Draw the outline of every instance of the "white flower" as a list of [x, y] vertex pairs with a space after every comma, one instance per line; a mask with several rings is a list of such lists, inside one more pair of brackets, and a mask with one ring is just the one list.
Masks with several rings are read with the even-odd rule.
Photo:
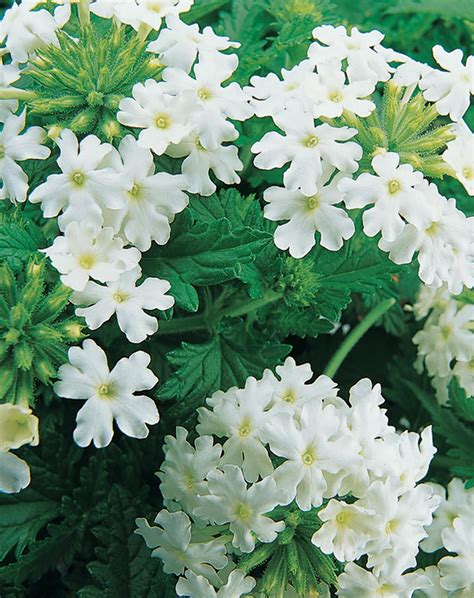
[[71, 399], [85, 400], [86, 402], [77, 414], [77, 424], [74, 434], [74, 439], [79, 446], [86, 447], [93, 441], [98, 449], [109, 445], [113, 436], [113, 420], [123, 433], [134, 438], [146, 438], [149, 432], [146, 424], [156, 424], [160, 418], [154, 401], [148, 397], [134, 394], [138, 391], [152, 389], [159, 380], [148, 367], [151, 358], [142, 351], [134, 353], [128, 358], [121, 359], [110, 372], [105, 352], [90, 339], [84, 341], [83, 348], [73, 347], [68, 350], [69, 363], [60, 367], [58, 374], [60, 380], [54, 384], [54, 390], [59, 396]]
[[271, 512], [279, 503], [279, 494], [273, 477], [267, 477], [261, 481], [248, 487], [240, 468], [234, 465], [224, 465], [221, 471], [217, 469], [210, 472], [208, 476], [209, 495], [199, 498], [199, 506], [194, 509], [194, 514], [207, 521], [220, 525], [230, 523], [229, 529], [233, 534], [232, 545], [245, 553], [254, 551], [256, 539], [268, 544], [276, 539], [278, 533], [286, 527], [283, 521], [276, 522], [264, 514]]
[[35, 446], [39, 444], [38, 427], [38, 418], [32, 414], [31, 409], [8, 403], [0, 405], [0, 493], [16, 493], [30, 484], [30, 471], [27, 463], [10, 452], [27, 444]]
[[223, 543], [217, 540], [208, 542], [192, 542], [192, 525], [188, 516], [182, 511], [171, 513], [164, 509], [159, 512], [154, 521], [159, 525], [150, 527], [146, 519], [141, 518], [136, 520], [138, 528], [135, 532], [143, 537], [148, 547], [153, 548], [152, 557], [159, 557], [163, 563], [164, 573], [180, 575], [187, 569], [198, 575], [201, 575], [215, 583], [221, 582], [214, 568], [221, 569], [225, 567], [228, 560], [225, 553], [225, 547]]
[[256, 167], [266, 170], [281, 167], [291, 161], [290, 168], [284, 173], [284, 183], [286, 188], [293, 190], [299, 189], [308, 196], [316, 194], [319, 189], [320, 181], [323, 170], [323, 161], [344, 172], [351, 173], [358, 169], [357, 161], [362, 157], [362, 148], [356, 143], [347, 141], [357, 134], [357, 130], [349, 127], [333, 127], [325, 123], [315, 126], [312, 114], [303, 110], [301, 106], [293, 105], [290, 109], [280, 112], [274, 119], [279, 128], [286, 132], [285, 136], [273, 131], [265, 134], [263, 138], [252, 146], [252, 151], [257, 154], [254, 161]]
[[304, 105], [307, 110], [312, 111], [312, 103], [307, 94], [307, 88], [309, 83], [317, 79], [313, 69], [312, 63], [308, 60], [304, 60], [289, 70], [285, 69], [281, 69], [281, 80], [276, 73], [270, 73], [264, 77], [258, 76], [253, 76], [250, 80], [251, 85], [243, 89], [252, 96], [251, 105], [258, 117], [271, 116], [273, 117], [289, 106], [296, 100]]
[[449, 115], [454, 122], [460, 120], [468, 109], [470, 101], [470, 94], [474, 94], [474, 56], [469, 56], [463, 66], [463, 52], [459, 49], [449, 52], [445, 51], [439, 44], [433, 47], [433, 55], [437, 63], [442, 67], [444, 71], [434, 69], [422, 77], [419, 84], [425, 99], [435, 103], [436, 108], [440, 115]]
[[366, 570], [354, 563], [348, 563], [345, 568], [344, 572], [338, 577], [338, 585], [339, 587], [337, 595], [340, 598], [411, 598], [415, 590], [430, 587], [430, 581], [426, 576], [417, 572], [387, 577], [383, 575], [377, 575], [372, 572]]
[[146, 314], [144, 310], [152, 310], [159, 309], [164, 311], [174, 306], [174, 298], [166, 294], [170, 288], [170, 282], [156, 278], [146, 278], [140, 286], [136, 284], [142, 275], [140, 269], [136, 269], [123, 273], [116, 282], [110, 282], [104, 287], [90, 280], [81, 292], [72, 293], [71, 302], [75, 305], [85, 305], [89, 307], [77, 308], [75, 312], [77, 316], [85, 318], [88, 327], [92, 330], [96, 330], [116, 313], [118, 326], [130, 342], [139, 344], [158, 330], [158, 318]]
[[431, 582], [432, 586], [424, 588], [422, 591], [416, 593], [416, 597], [418, 598], [419, 594], [423, 598], [448, 598], [450, 594], [443, 588], [440, 584], [441, 579], [439, 570], [437, 566], [430, 566], [422, 570], [417, 570], [416, 573], [420, 573], [427, 577], [430, 582]]
[[65, 129], [56, 140], [61, 153], [57, 161], [62, 174], [52, 174], [30, 194], [29, 199], [32, 203], [41, 203], [44, 217], [49, 218], [55, 217], [64, 209], [64, 214], [59, 219], [60, 226], [63, 231], [71, 221], [86, 222], [100, 226], [103, 222], [103, 208], [117, 209], [122, 208], [125, 202], [126, 181], [117, 176], [117, 172], [105, 163], [107, 158], [114, 150], [113, 146], [107, 143], [103, 143], [94, 135], [89, 135], [80, 142], [72, 131]]
[[160, 30], [162, 19], [171, 14], [177, 15], [190, 9], [195, 0], [152, 0], [120, 0], [118, 3], [110, 0], [95, 0], [90, 7], [91, 12], [103, 18], [110, 18], [115, 17], [119, 22], [130, 25], [137, 31], [143, 25], [155, 30]]
[[50, 154], [50, 149], [43, 144], [46, 138], [44, 130], [40, 127], [30, 127], [23, 133], [25, 126], [26, 110], [19, 115], [7, 114], [0, 135], [0, 178], [2, 185], [0, 189], [0, 199], [8, 198], [13, 202], [25, 202], [28, 189], [28, 176], [16, 162], [32, 159], [46, 159]]
[[[8, 64], [2, 64], [2, 58], [0, 55], [0, 88], [8, 88], [11, 84], [19, 79], [20, 75], [20, 70], [17, 64], [13, 62]], [[0, 100], [0, 122], [4, 122], [11, 113], [15, 112], [18, 108], [18, 100], [12, 99], [14, 100]]]
[[249, 98], [237, 83], [233, 82], [223, 87], [222, 84], [229, 79], [237, 67], [239, 58], [234, 54], [228, 56], [228, 60], [224, 61], [215, 53], [208, 52], [201, 55], [193, 70], [194, 78], [181, 69], [170, 67], [164, 70], [163, 77], [166, 91], [183, 100], [192, 115], [191, 119], [199, 133], [201, 142], [207, 149], [215, 149], [224, 140], [236, 138], [238, 135], [234, 125], [226, 119], [245, 120], [253, 116], [253, 111], [248, 102]]
[[337, 396], [337, 386], [335, 382], [328, 377], [324, 375], [319, 376], [312, 384], [308, 381], [313, 377], [313, 373], [310, 364], [296, 365], [295, 361], [292, 357], [288, 357], [285, 361], [283, 365], [277, 366], [275, 370], [280, 380], [269, 370], [264, 371], [264, 378], [271, 384], [273, 393], [270, 405], [273, 406], [284, 404], [286, 409], [295, 415], [300, 414], [302, 406], [307, 402], [331, 399]]
[[425, 182], [420, 188], [424, 193], [429, 202], [431, 213], [431, 220], [421, 229], [408, 223], [401, 233], [391, 242], [381, 238], [378, 246], [383, 250], [389, 252], [390, 259], [398, 264], [410, 263], [418, 250], [419, 274], [421, 279], [425, 284], [439, 287], [446, 282], [449, 290], [453, 294], [461, 293], [464, 285], [471, 288], [473, 278], [471, 259], [474, 219], [466, 217], [456, 206], [456, 201], [452, 199], [448, 200], [440, 195], [435, 185]]
[[404, 219], [419, 229], [426, 227], [431, 221], [430, 203], [426, 200], [422, 190], [417, 187], [423, 180], [423, 174], [416, 171], [408, 164], [400, 165], [399, 155], [393, 152], [388, 152], [383, 154], [376, 155], [372, 160], [372, 167], [376, 175], [364, 173], [354, 180], [348, 178], [341, 180], [338, 187], [340, 191], [344, 193], [344, 202], [349, 209], [365, 207], [374, 204], [371, 208], [365, 211], [363, 215], [364, 232], [371, 237], [381, 232], [384, 240], [391, 242], [404, 230], [405, 224]]
[[465, 391], [468, 397], [474, 396], [474, 358], [467, 362], [458, 361], [453, 368], [453, 374], [457, 379], [459, 384]]
[[446, 286], [435, 288], [424, 285], [421, 285], [416, 301], [413, 306], [413, 310], [416, 320], [421, 320], [425, 318], [431, 310], [437, 315], [444, 310], [453, 299]]
[[330, 118], [341, 116], [344, 109], [362, 117], [368, 117], [375, 109], [375, 105], [372, 101], [364, 99], [374, 91], [375, 85], [372, 81], [350, 81], [346, 83], [346, 75], [341, 69], [340, 61], [335, 59], [317, 66], [317, 78], [312, 85], [307, 86], [308, 94], [314, 101], [313, 114], [316, 118], [323, 116]]
[[367, 540], [377, 533], [377, 524], [373, 517], [374, 511], [360, 507], [355, 504], [348, 504], [342, 501], [331, 499], [325, 508], [318, 512], [318, 516], [323, 522], [322, 527], [313, 534], [311, 541], [326, 554], [333, 554], [340, 561], [352, 561], [361, 557], [365, 552]]
[[181, 577], [176, 586], [176, 591], [179, 596], [192, 596], [192, 598], [241, 598], [241, 596], [246, 595], [255, 587], [256, 581], [251, 577], [246, 576], [245, 572], [239, 569], [235, 569], [230, 574], [227, 583], [219, 588], [217, 592], [215, 590], [204, 577], [198, 576], [191, 571], [187, 571], [185, 578]]
[[199, 422], [196, 428], [199, 434], [213, 434], [228, 438], [223, 445], [224, 454], [223, 463], [229, 463], [241, 467], [245, 479], [251, 482], [255, 482], [259, 476], [263, 478], [273, 472], [273, 467], [270, 458], [261, 438], [262, 429], [274, 416], [275, 410], [268, 410], [272, 397], [272, 393], [265, 380], [257, 381], [251, 376], [247, 381], [244, 389], [235, 390], [229, 393], [210, 411], [204, 408], [198, 408]]
[[[239, 158], [237, 147], [220, 145], [213, 149], [208, 149], [202, 144], [198, 133], [193, 133], [181, 142], [168, 148], [167, 154], [173, 157], [186, 157], [182, 165], [182, 172], [189, 182], [188, 191], [208, 197], [216, 191], [216, 185], [210, 177], [211, 170], [217, 179], [229, 185], [240, 183], [240, 177], [236, 172], [243, 169], [243, 164]], [[235, 139], [234, 135], [229, 139], [225, 139], [222, 141], [231, 141]]]
[[175, 215], [183, 210], [188, 204], [188, 198], [184, 191], [189, 185], [186, 177], [179, 175], [172, 175], [165, 172], [155, 173], [155, 168], [151, 151], [140, 147], [133, 136], [128, 135], [120, 141], [119, 150], [120, 155], [114, 153], [111, 158], [115, 171], [121, 175], [115, 178], [122, 179], [124, 186], [126, 179], [125, 202], [121, 209], [105, 210], [104, 214], [105, 226], [111, 226], [118, 235], [143, 251], [150, 249], [152, 240], [160, 245], [166, 244], [170, 236], [170, 224], [174, 219]]
[[451, 527], [445, 528], [442, 532], [442, 537], [444, 546], [449, 552], [456, 553], [458, 556], [447, 556], [441, 559], [438, 564], [441, 575], [441, 585], [444, 589], [452, 591], [461, 589], [465, 591], [460, 595], [465, 596], [473, 595], [474, 589], [474, 524], [471, 510], [470, 516], [468, 520], [459, 517], [454, 520]]
[[340, 434], [340, 419], [334, 405], [323, 406], [321, 400], [305, 404], [302, 408], [298, 426], [291, 415], [284, 413], [275, 415], [270, 423], [266, 425], [262, 435], [264, 440], [269, 443], [272, 453], [286, 460], [275, 471], [273, 475], [278, 487], [284, 495], [285, 505], [295, 499], [300, 509], [305, 511], [322, 504], [328, 485], [324, 473], [337, 474], [348, 466], [353, 457], [352, 447], [349, 439]]
[[191, 132], [187, 107], [183, 102], [182, 98], [177, 98], [166, 92], [166, 84], [149, 78], [145, 83], [138, 83], [133, 86], [132, 92], [133, 98], [125, 98], [121, 100], [117, 117], [119, 122], [128, 126], [143, 129], [138, 136], [138, 145], [146, 149], [151, 149], [156, 155], [162, 155], [171, 143], [178, 144]]
[[218, 444], [214, 445], [212, 436], [198, 436], [195, 441], [195, 449], [187, 440], [188, 431], [181, 427], [176, 427], [176, 437], [168, 435], [165, 438], [165, 444], [163, 448], [165, 454], [165, 458], [157, 475], [161, 478], [160, 490], [166, 502], [176, 501], [188, 512], [192, 512], [199, 502], [198, 496], [208, 495], [208, 486], [205, 480], [209, 472], [219, 464], [223, 448]]
[[447, 148], [442, 156], [445, 162], [454, 170], [456, 177], [464, 187], [469, 195], [474, 196], [474, 134], [466, 127], [461, 129], [454, 140], [447, 143]]
[[372, 483], [365, 497], [357, 502], [358, 506], [375, 511], [374, 519], [379, 520], [379, 527], [377, 532], [368, 542], [366, 549], [368, 556], [368, 566], [374, 568], [374, 572], [390, 575], [399, 575], [408, 568], [415, 566], [420, 541], [427, 536], [424, 526], [428, 526], [432, 520], [432, 514], [439, 504], [441, 500], [439, 496], [434, 494], [432, 488], [426, 484], [421, 484], [410, 490], [398, 498], [398, 484], [390, 480], [385, 483], [377, 481]]
[[377, 51], [384, 35], [376, 30], [366, 33], [360, 33], [356, 26], [352, 28], [349, 35], [343, 26], [334, 27], [329, 25], [318, 26], [313, 31], [313, 37], [327, 46], [325, 47], [315, 43], [310, 46], [308, 54], [311, 60], [318, 65], [329, 61], [336, 57], [339, 61], [346, 60], [348, 64], [347, 71], [350, 81], [371, 81], [374, 85], [379, 81], [387, 81], [390, 77], [391, 68], [382, 54]]
[[443, 547], [442, 533], [445, 528], [452, 528], [454, 521], [459, 517], [466, 522], [470, 521], [474, 526], [474, 488], [466, 489], [465, 484], [462, 480], [455, 478], [449, 482], [447, 489], [448, 495], [446, 499], [446, 490], [441, 486], [437, 484], [431, 484], [435, 493], [442, 497], [442, 502], [435, 512], [433, 522], [426, 530], [429, 536], [421, 542], [421, 548], [426, 552], [433, 552]]
[[18, 3], [14, 3], [4, 14], [0, 26], [0, 44], [4, 43], [11, 56], [13, 61], [22, 63], [27, 61], [30, 56], [37, 50], [51, 44], [58, 45], [56, 31], [66, 23], [70, 15], [70, 6], [56, 8], [54, 15], [43, 9], [34, 11], [44, 0], [24, 0]]
[[122, 239], [114, 237], [112, 228], [98, 229], [86, 223], [72, 222], [67, 226], [63, 236], [56, 237], [52, 246], [42, 250], [51, 260], [54, 267], [60, 272], [62, 282], [74, 290], [83, 291], [90, 277], [102, 282], [117, 281], [121, 273], [135, 269], [141, 257], [140, 252], [135, 248], [124, 249]]
[[450, 365], [454, 359], [467, 362], [474, 358], [474, 351], [473, 334], [471, 330], [474, 317], [474, 305], [465, 305], [459, 309], [455, 302], [451, 302], [440, 316], [438, 322], [427, 322], [425, 328], [417, 332], [413, 338], [413, 342], [418, 346], [418, 355], [424, 359], [427, 370], [430, 376], [439, 376], [444, 377], [450, 375]]
[[279, 187], [271, 187], [264, 192], [264, 198], [268, 203], [265, 207], [264, 213], [266, 218], [273, 221], [285, 219], [288, 223], [277, 227], [274, 234], [275, 243], [277, 247], [284, 250], [288, 249], [293, 258], [302, 258], [316, 245], [315, 232], [318, 231], [321, 235], [320, 244], [327, 249], [337, 251], [342, 247], [344, 239], [349, 239], [356, 232], [353, 222], [344, 210], [333, 205], [342, 201], [343, 193], [338, 190], [337, 185], [343, 174], [337, 175], [327, 184], [333, 172], [333, 168], [324, 168], [321, 177], [317, 182], [318, 191], [314, 194], [309, 196], [300, 190], [290, 190]]
[[[198, 55], [207, 52], [216, 53], [231, 48], [238, 48], [241, 44], [231, 41], [226, 37], [216, 35], [211, 27], [205, 27], [201, 34], [198, 24], [187, 25], [174, 15], [167, 15], [166, 20], [166, 27], [161, 30], [157, 39], [151, 42], [147, 47], [147, 51], [158, 53], [160, 61], [166, 66], [177, 67], [189, 73]], [[219, 57], [223, 60], [228, 60], [228, 55], [223, 54]]]

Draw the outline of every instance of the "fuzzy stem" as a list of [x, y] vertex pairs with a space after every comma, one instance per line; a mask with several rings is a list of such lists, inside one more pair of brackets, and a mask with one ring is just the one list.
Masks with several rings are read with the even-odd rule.
[[36, 98], [36, 93], [32, 91], [20, 89], [13, 87], [7, 88], [0, 88], [0, 99], [4, 100], [15, 99], [28, 101]]
[[89, 0], [79, 0], [78, 5], [78, 10], [79, 20], [82, 26], [88, 25], [90, 22], [90, 11]]
[[341, 365], [349, 353], [368, 330], [374, 325], [376, 321], [392, 307], [396, 301], [393, 297], [382, 302], [376, 307], [368, 313], [366, 317], [350, 332], [328, 363], [324, 372], [328, 377], [333, 378]]
[[282, 298], [282, 294], [274, 291], [268, 291], [264, 296], [258, 299], [252, 299], [235, 304], [217, 311], [213, 316], [211, 313], [181, 318], [177, 318], [167, 321], [161, 321], [158, 333], [164, 335], [203, 330], [211, 330], [218, 322], [224, 318], [229, 317], [233, 318], [245, 315], [263, 307]]

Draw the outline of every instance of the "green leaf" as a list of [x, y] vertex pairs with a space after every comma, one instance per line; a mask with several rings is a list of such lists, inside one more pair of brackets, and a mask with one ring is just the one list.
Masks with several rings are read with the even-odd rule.
[[460, 387], [459, 383], [457, 381], [454, 377], [450, 384], [449, 393], [449, 400], [455, 412], [459, 417], [461, 419], [467, 422], [474, 422], [474, 398], [467, 395], [464, 389]]
[[474, 21], [474, 5], [471, 0], [457, 0], [454, 2], [451, 0], [399, 0], [386, 9], [387, 14], [402, 14], [413, 13], [418, 14], [422, 13], [440, 15], [438, 16], [464, 19]]
[[0, 261], [5, 260], [14, 272], [17, 272], [27, 260], [43, 246], [44, 241], [40, 230], [31, 222], [18, 217], [9, 213], [0, 214]]
[[59, 514], [59, 503], [49, 500], [32, 490], [28, 489], [15, 496], [0, 494], [0, 561], [4, 559], [11, 549], [16, 547], [15, 554], [18, 559], [27, 546], [34, 541], [40, 529], [53, 520]]
[[265, 368], [272, 368], [282, 361], [292, 347], [265, 338], [255, 332], [246, 331], [241, 321], [237, 320], [225, 326], [221, 332], [207, 342], [202, 344], [182, 343], [180, 348], [168, 353], [167, 360], [175, 371], [157, 392], [158, 398], [164, 401], [179, 399], [179, 411], [181, 415], [184, 409], [188, 412], [193, 410], [215, 391], [220, 390], [226, 391], [233, 386], [242, 387], [249, 376], [261, 377]]
[[224, 7], [228, 4], [230, 0], [196, 0], [193, 6], [189, 12], [182, 14], [181, 18], [185, 23], [192, 24], [203, 17], [208, 15], [213, 12], [219, 10]]
[[178, 306], [190, 311], [198, 311], [199, 301], [196, 286], [206, 286], [219, 284], [237, 278], [242, 270], [242, 265], [253, 260], [261, 247], [268, 243], [268, 233], [253, 230], [248, 227], [233, 227], [228, 219], [224, 218], [207, 222], [198, 222], [189, 229], [178, 234], [165, 246], [156, 251], [157, 255], [143, 258], [142, 262], [144, 273], [149, 276], [157, 276], [171, 282], [171, 293], [175, 298]]

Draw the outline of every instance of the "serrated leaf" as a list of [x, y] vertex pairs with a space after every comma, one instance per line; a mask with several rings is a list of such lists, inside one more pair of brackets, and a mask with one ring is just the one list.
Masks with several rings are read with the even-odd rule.
[[31, 222], [13, 217], [11, 215], [2, 214], [0, 217], [0, 260], [5, 260], [14, 272], [18, 271], [22, 266], [42, 245], [44, 241], [41, 232]]
[[463, 420], [467, 422], [474, 422], [474, 397], [468, 396], [463, 388], [462, 389], [455, 378], [450, 382], [449, 395], [449, 401], [457, 415]]
[[59, 512], [59, 503], [49, 500], [29, 488], [16, 496], [0, 494], [0, 561], [4, 559], [11, 549], [15, 548], [15, 554], [18, 559], [27, 546], [35, 540], [38, 533], [44, 526], [55, 518]]
[[145, 256], [142, 260], [143, 272], [149, 276], [157, 276], [171, 282], [171, 293], [175, 298], [178, 306], [190, 311], [196, 311], [200, 305], [196, 286], [206, 286], [219, 284], [238, 277], [244, 264], [252, 261], [260, 248], [268, 242], [268, 234], [245, 227], [233, 227], [227, 218], [205, 222], [198, 222], [188, 230], [177, 235], [165, 246], [156, 251], [154, 256]]

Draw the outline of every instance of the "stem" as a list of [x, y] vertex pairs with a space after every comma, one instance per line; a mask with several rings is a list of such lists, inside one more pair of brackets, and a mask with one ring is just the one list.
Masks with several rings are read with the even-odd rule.
[[15, 99], [28, 101], [36, 98], [36, 92], [20, 89], [13, 87], [7, 88], [0, 88], [0, 99], [8, 100], [9, 99]]
[[78, 10], [79, 20], [82, 26], [87, 25], [90, 23], [90, 11], [89, 0], [79, 0], [78, 6]]
[[268, 304], [281, 299], [282, 294], [274, 291], [268, 291], [264, 296], [258, 299], [252, 299], [235, 304], [217, 311], [214, 316], [206, 314], [174, 319], [161, 322], [159, 327], [158, 334], [174, 334], [202, 330], [211, 330], [218, 322], [224, 318], [229, 317], [233, 318], [245, 315], [263, 307]]
[[333, 378], [341, 365], [349, 353], [368, 330], [373, 326], [375, 322], [393, 306], [396, 301], [394, 297], [383, 301], [376, 307], [370, 311], [367, 315], [348, 335], [328, 363], [324, 372], [328, 377]]

